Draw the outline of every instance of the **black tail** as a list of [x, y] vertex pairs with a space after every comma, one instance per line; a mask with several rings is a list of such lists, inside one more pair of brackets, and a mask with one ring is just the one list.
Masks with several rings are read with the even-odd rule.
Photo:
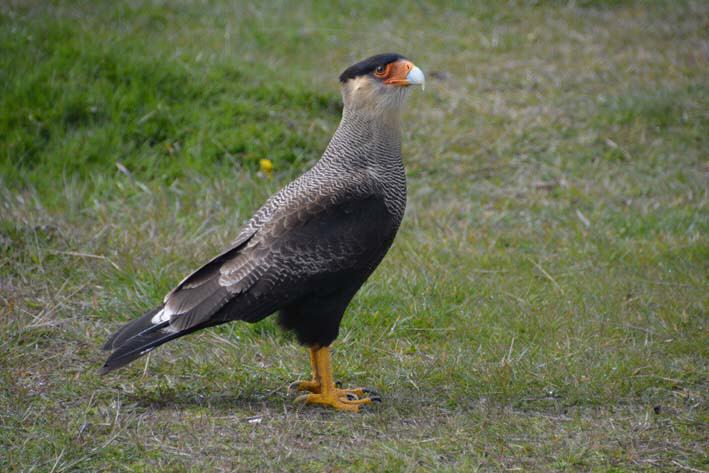
[[100, 370], [101, 375], [127, 364], [152, 350], [156, 347], [171, 340], [182, 336], [194, 330], [189, 330], [177, 332], [165, 330], [170, 323], [166, 321], [156, 324], [152, 322], [153, 316], [163, 308], [160, 306], [146, 313], [139, 318], [128, 323], [109, 338], [102, 348], [106, 350], [114, 350]]
[[118, 348], [131, 338], [149, 329], [154, 326], [151, 320], [153, 316], [164, 307], [160, 306], [147, 312], [137, 319], [133, 320], [122, 327], [110, 337], [102, 347], [103, 350], [113, 350]]

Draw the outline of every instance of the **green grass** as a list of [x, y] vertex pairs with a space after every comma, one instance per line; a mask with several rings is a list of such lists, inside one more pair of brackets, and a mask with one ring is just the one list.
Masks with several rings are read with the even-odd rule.
[[[634, 471], [708, 471], [707, 349], [709, 89], [705, 1], [521, 1], [510, 2], [406, 2], [400, 6], [364, 2], [243, 5], [230, 2], [14, 2], [0, 8], [0, 471]], [[358, 416], [293, 405], [285, 387], [309, 373], [307, 353], [269, 319], [257, 325], [231, 324], [169, 344], [128, 368], [102, 378], [96, 374], [106, 355], [98, 349], [112, 329], [153, 305], [191, 269], [224, 247], [263, 200], [316, 161], [339, 120], [338, 73], [353, 61], [381, 51], [399, 51], [411, 57], [430, 77], [426, 92], [412, 95], [404, 120], [404, 151], [410, 185], [408, 213], [392, 251], [351, 305], [334, 348], [335, 376], [346, 384], [374, 386], [386, 402]], [[257, 171], [261, 157], [275, 162], [272, 179]]]

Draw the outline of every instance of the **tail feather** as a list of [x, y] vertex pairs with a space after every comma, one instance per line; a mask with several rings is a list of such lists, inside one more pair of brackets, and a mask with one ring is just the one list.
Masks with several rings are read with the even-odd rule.
[[140, 317], [126, 324], [111, 336], [102, 347], [103, 350], [110, 350], [119, 348], [128, 340], [145, 331], [155, 327], [152, 321], [153, 316], [162, 310], [163, 306], [161, 305], [147, 312]]
[[113, 352], [99, 371], [100, 374], [104, 374], [127, 364], [152, 350], [156, 347], [173, 339], [184, 335], [184, 333], [176, 332], [166, 332], [162, 330], [157, 330], [137, 335], [129, 340]]
[[99, 372], [103, 374], [125, 365], [171, 339], [181, 336], [182, 334], [178, 332], [163, 330], [169, 325], [168, 321], [153, 323], [153, 317], [163, 308], [160, 306], [147, 312], [140, 317], [126, 324], [110, 337], [103, 346], [102, 350], [114, 350], [109, 357]]
[[175, 331], [170, 325], [169, 321], [153, 323], [152, 318], [163, 308], [160, 306], [146, 313], [138, 319], [130, 322], [120, 329], [104, 344], [103, 350], [114, 350], [99, 371], [101, 375], [123, 366], [151, 351], [155, 348], [169, 341], [207, 327], [224, 322], [220, 320], [211, 320], [184, 330]]

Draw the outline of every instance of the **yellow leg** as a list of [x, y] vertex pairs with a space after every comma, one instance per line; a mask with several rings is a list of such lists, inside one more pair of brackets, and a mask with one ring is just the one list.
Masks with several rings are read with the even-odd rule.
[[365, 388], [341, 389], [336, 386], [333, 380], [329, 349], [328, 347], [320, 347], [310, 349], [311, 363], [314, 377], [312, 381], [307, 381], [293, 384], [299, 389], [310, 391], [310, 393], [298, 397], [295, 402], [304, 402], [308, 404], [317, 404], [332, 407], [338, 410], [344, 410], [358, 412], [360, 405], [367, 404], [381, 400], [375, 395], [368, 397], [369, 394], [376, 394]]
[[316, 354], [318, 350], [317, 348], [310, 348], [309, 352], [311, 365], [312, 377], [311, 381], [297, 381], [291, 384], [288, 389], [289, 393], [293, 390], [302, 391], [308, 391], [312, 393], [320, 393], [320, 384], [318, 371], [317, 358]]

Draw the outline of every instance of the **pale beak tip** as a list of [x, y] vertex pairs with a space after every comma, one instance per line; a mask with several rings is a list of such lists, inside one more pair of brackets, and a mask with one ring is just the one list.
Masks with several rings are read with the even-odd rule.
[[407, 75], [406, 79], [409, 85], [421, 85], [423, 91], [425, 88], [425, 77], [422, 71], [416, 66], [414, 66]]

